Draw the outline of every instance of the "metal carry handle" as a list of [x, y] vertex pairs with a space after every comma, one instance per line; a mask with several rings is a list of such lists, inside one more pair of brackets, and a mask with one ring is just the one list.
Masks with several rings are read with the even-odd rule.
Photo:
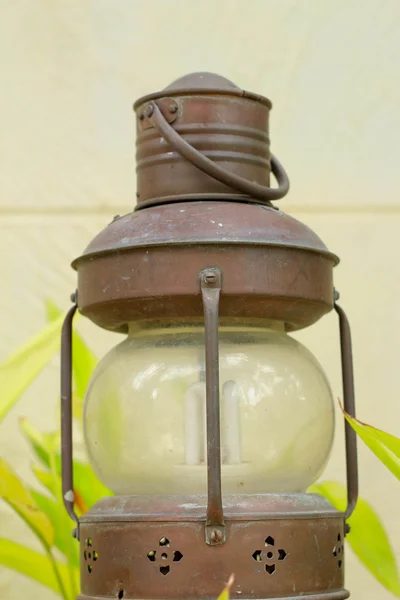
[[[62, 327], [61, 340], [61, 460], [62, 482], [62, 490], [64, 505], [67, 512], [71, 519], [79, 525], [79, 520], [74, 508], [73, 466], [72, 422], [72, 322], [77, 309], [76, 295], [72, 296], [74, 303], [67, 313]], [[79, 538], [78, 526], [74, 533], [75, 537]]]
[[157, 104], [151, 101], [147, 106], [146, 113], [150, 121], [153, 125], [177, 152], [200, 170], [220, 182], [230, 187], [264, 202], [281, 199], [289, 192], [289, 179], [285, 170], [276, 157], [271, 156], [271, 170], [276, 179], [278, 184], [278, 188], [271, 188], [245, 179], [231, 172], [227, 171], [201, 153], [183, 139], [175, 129], [168, 123]]
[[[335, 302], [334, 307], [339, 319], [340, 344], [341, 348], [342, 385], [343, 389], [343, 404], [345, 412], [352, 417], [356, 416], [353, 366], [351, 333], [349, 321], [343, 308]], [[345, 511], [345, 519], [348, 519], [354, 510], [358, 497], [358, 475], [357, 452], [357, 434], [346, 420], [345, 423], [346, 472], [347, 480], [347, 507]]]

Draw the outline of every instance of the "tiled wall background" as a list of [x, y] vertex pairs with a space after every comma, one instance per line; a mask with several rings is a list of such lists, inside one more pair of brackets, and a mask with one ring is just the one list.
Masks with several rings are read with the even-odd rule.
[[[343, 260], [336, 273], [336, 283], [353, 326], [358, 409], [362, 419], [399, 434], [399, 389], [400, 205], [399, 186], [400, 136], [400, 2], [394, 0], [152, 0], [2, 0], [0, 8], [0, 277], [0, 359], [4, 357], [44, 324], [44, 300], [49, 297], [65, 309], [76, 281], [68, 264], [115, 214], [129, 211], [135, 199], [133, 99], [164, 86], [188, 71], [209, 70], [222, 74], [245, 88], [265, 94], [273, 100], [272, 145], [291, 175], [292, 191], [281, 207], [310, 225]], [[58, 363], [54, 360], [0, 427], [0, 455], [10, 461], [22, 476], [29, 476], [31, 455], [18, 434], [18, 416], [27, 415], [42, 429], [55, 427], [57, 412]], [[365, 448], [360, 448], [361, 492], [381, 514], [400, 559], [399, 485]], [[341, 394], [336, 322], [330, 315], [301, 337], [321, 359], [337, 395]], [[355, 600], [387, 600], [389, 596], [348, 552], [347, 583]], [[53, 593], [6, 569], [0, 569], [0, 597], [4, 600], [20, 597], [36, 600], [53, 600]], [[0, 504], [0, 536], [10, 536], [36, 548], [34, 538], [17, 517]], [[343, 480], [343, 436], [340, 430], [326, 476]], [[114, 342], [112, 337], [85, 323], [84, 332], [99, 356]]]

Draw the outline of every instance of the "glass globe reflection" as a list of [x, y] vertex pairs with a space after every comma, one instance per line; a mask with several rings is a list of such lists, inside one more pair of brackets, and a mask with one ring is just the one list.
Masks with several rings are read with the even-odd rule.
[[[84, 409], [84, 429], [87, 448], [92, 465], [99, 478], [116, 494], [177, 494], [206, 492], [206, 465], [204, 331], [201, 327], [188, 326], [132, 328], [126, 340], [111, 350], [96, 367], [87, 392]], [[224, 493], [302, 492], [317, 479], [325, 466], [331, 449], [334, 430], [334, 404], [326, 376], [314, 356], [303, 346], [285, 333], [280, 323], [270, 323], [268, 328], [220, 327], [220, 365], [222, 484]]]

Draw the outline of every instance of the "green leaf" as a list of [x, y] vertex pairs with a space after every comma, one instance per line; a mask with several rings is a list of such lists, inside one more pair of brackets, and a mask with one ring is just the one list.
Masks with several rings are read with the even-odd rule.
[[55, 303], [48, 299], [46, 299], [45, 302], [46, 319], [48, 323], [50, 323], [56, 320], [62, 316], [63, 312]]
[[54, 447], [60, 447], [60, 437], [59, 432], [47, 433], [47, 434], [39, 432], [29, 421], [26, 417], [19, 420], [20, 429], [26, 440], [28, 441], [39, 460], [48, 468], [50, 468], [50, 454]]
[[[113, 496], [112, 492], [105, 487], [98, 479], [89, 465], [74, 460], [74, 487], [78, 495], [81, 496], [86, 506], [86, 510], [90, 509], [92, 506], [102, 498], [106, 496]], [[84, 509], [83, 512], [87, 512]]]
[[64, 505], [56, 502], [52, 499], [34, 490], [29, 490], [35, 502], [41, 511], [47, 515], [53, 526], [55, 535], [54, 540], [54, 544], [65, 556], [70, 558], [74, 566], [79, 567], [79, 546], [76, 541], [72, 536], [72, 528], [70, 519], [64, 507]]
[[44, 495], [34, 490], [30, 492], [38, 507], [49, 519], [53, 526], [55, 539], [54, 544], [65, 556], [69, 564], [68, 569], [70, 574], [71, 594], [74, 599], [77, 593], [73, 578], [73, 568], [77, 567], [79, 563], [78, 546], [72, 537], [71, 524], [70, 518], [65, 509], [62, 496], [62, 486], [60, 474], [57, 470], [57, 458], [56, 453], [60, 446], [59, 432], [42, 434], [24, 418], [21, 422], [21, 431], [36, 453], [46, 468], [43, 469], [33, 464], [33, 470], [38, 479], [52, 494], [53, 498]]
[[234, 576], [232, 573], [231, 575], [228, 582], [218, 597], [218, 600], [229, 600], [231, 588], [234, 582]]
[[75, 388], [77, 397], [83, 401], [89, 381], [98, 361], [94, 354], [80, 336], [76, 333], [74, 333], [73, 346], [73, 369]]
[[[89, 465], [80, 461], [74, 460], [74, 489], [77, 508], [82, 515], [101, 498], [112, 494], [98, 479]], [[44, 434], [40, 433], [26, 418], [20, 421], [22, 432], [32, 447], [36, 455], [48, 470], [51, 466], [50, 454], [56, 446], [59, 447], [58, 433]], [[55, 452], [55, 468], [57, 476], [61, 478], [61, 460], [60, 451]], [[42, 478], [46, 477], [46, 472], [41, 471]]]
[[[98, 479], [89, 464], [74, 460], [74, 489], [77, 508], [82, 515], [101, 498], [112, 494]], [[58, 433], [44, 434], [40, 433], [26, 418], [20, 421], [22, 432], [33, 449], [36, 455], [48, 470], [51, 466], [50, 454], [56, 445], [59, 447], [58, 437]], [[61, 456], [59, 450], [55, 454], [55, 467], [57, 476], [61, 478]], [[50, 481], [47, 471], [40, 471], [39, 478], [43, 484], [46, 477], [48, 482], [46, 486], [49, 490]]]
[[57, 496], [57, 492], [56, 485], [54, 480], [54, 476], [49, 470], [43, 469], [37, 464], [32, 464], [32, 470], [37, 479], [53, 496]]
[[388, 433], [364, 423], [352, 417], [344, 412], [345, 417], [347, 421], [363, 441], [385, 466], [400, 480], [400, 439]]
[[0, 458], [0, 495], [19, 515], [38, 537], [41, 540], [45, 547], [50, 548], [54, 542], [54, 530], [51, 522], [47, 516], [42, 512], [30, 493], [5, 461]]
[[[5, 539], [0, 539], [0, 564], [16, 571], [24, 575], [49, 588], [55, 592], [60, 593], [59, 585], [54, 572], [54, 566], [48, 556], [41, 554], [12, 541]], [[66, 589], [69, 587], [69, 574], [66, 565], [57, 562], [55, 565], [63, 582]], [[75, 569], [74, 574], [77, 586], [79, 578], [79, 570]]]
[[[73, 372], [75, 392], [74, 415], [77, 419], [82, 417], [82, 402], [92, 373], [98, 361], [94, 354], [78, 333], [74, 330], [73, 337]], [[51, 321], [60, 317], [62, 314], [61, 310], [51, 301], [47, 299], [46, 304], [47, 319]]]
[[[396, 596], [400, 598], [400, 579], [395, 557], [389, 540], [382, 523], [373, 508], [364, 500], [360, 498], [352, 515], [348, 520], [351, 532], [345, 537], [354, 552], [368, 570], [382, 585]], [[340, 511], [344, 511], [347, 504], [347, 492], [345, 486], [336, 482], [330, 481], [312, 485], [308, 491], [321, 494], [325, 497]]]
[[38, 375], [56, 352], [60, 344], [60, 334], [63, 317], [60, 317], [46, 326], [42, 330], [3, 362], [0, 366], [0, 388], [1, 392], [0, 401], [0, 422], [18, 400], [26, 389]]

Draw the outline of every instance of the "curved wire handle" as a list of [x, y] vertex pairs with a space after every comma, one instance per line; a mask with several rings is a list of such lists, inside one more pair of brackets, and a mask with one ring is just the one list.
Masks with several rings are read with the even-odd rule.
[[[334, 307], [339, 319], [340, 344], [341, 348], [342, 383], [343, 391], [343, 404], [345, 412], [354, 418], [356, 413], [355, 406], [354, 377], [353, 369], [352, 346], [350, 325], [344, 309], [335, 302]], [[358, 497], [358, 475], [357, 452], [357, 435], [347, 421], [345, 421], [346, 470], [347, 480], [347, 507], [345, 511], [345, 519], [348, 519], [354, 510]]]
[[279, 199], [285, 196], [289, 190], [289, 179], [285, 170], [276, 157], [271, 156], [271, 169], [278, 183], [278, 188], [272, 188], [247, 180], [236, 174], [226, 170], [208, 158], [192, 146], [180, 136], [178, 132], [170, 125], [155, 102], [151, 102], [147, 107], [147, 114], [149, 119], [153, 125], [177, 152], [200, 170], [208, 175], [230, 187], [250, 196], [266, 202]]
[[77, 309], [76, 294], [71, 297], [74, 303], [67, 313], [62, 327], [61, 340], [61, 459], [62, 481], [62, 490], [64, 505], [67, 512], [71, 519], [77, 523], [78, 526], [73, 535], [79, 539], [79, 520], [74, 508], [73, 465], [72, 426], [72, 322]]

